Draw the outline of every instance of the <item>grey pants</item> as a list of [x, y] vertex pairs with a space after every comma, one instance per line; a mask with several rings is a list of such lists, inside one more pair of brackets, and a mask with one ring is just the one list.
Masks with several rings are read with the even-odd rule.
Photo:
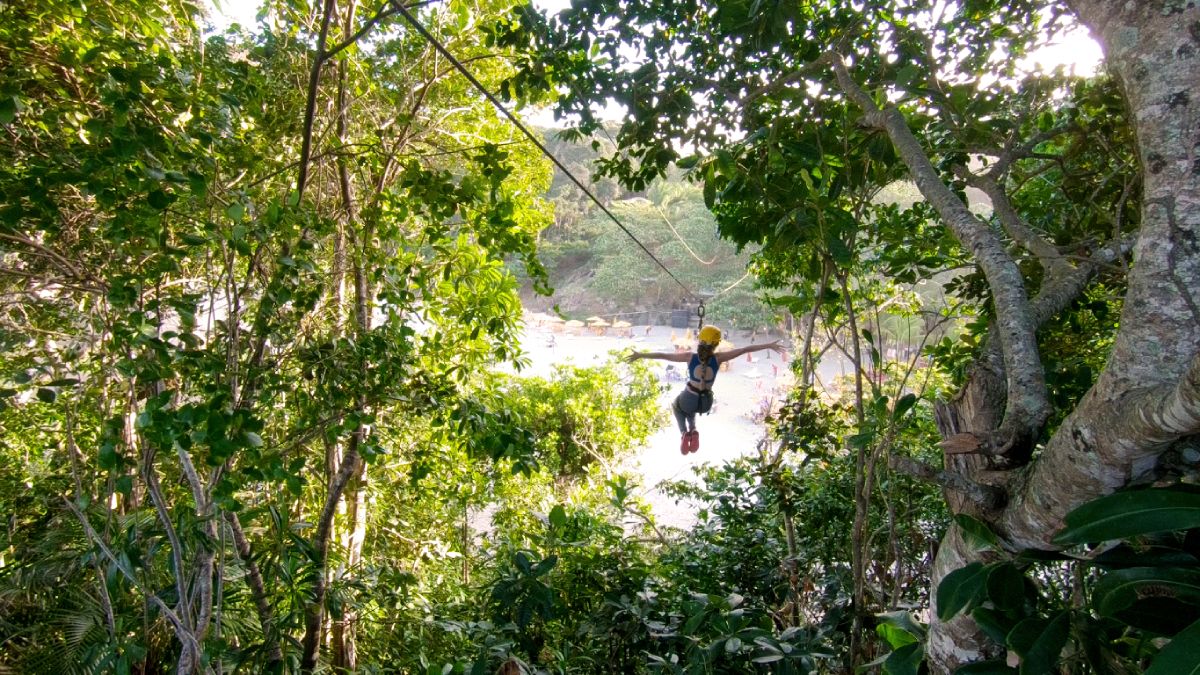
[[699, 404], [699, 395], [689, 388], [685, 388], [674, 401], [672, 405], [672, 411], [675, 417], [680, 430], [681, 434], [685, 434], [690, 430], [695, 430], [695, 419]]

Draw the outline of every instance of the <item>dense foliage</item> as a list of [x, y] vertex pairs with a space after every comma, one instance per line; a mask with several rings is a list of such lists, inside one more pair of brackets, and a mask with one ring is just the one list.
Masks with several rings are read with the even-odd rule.
[[[206, 33], [201, 8], [188, 0], [22, 0], [0, 4], [0, 506], [0, 672], [778, 673], [949, 670], [945, 649], [977, 639], [963, 672], [1182, 672], [1196, 663], [1197, 495], [1188, 488], [1131, 491], [1074, 510], [1057, 540], [1045, 525], [1025, 552], [1005, 508], [1056, 501], [1022, 489], [1065, 432], [1082, 466], [1097, 438], [1071, 419], [1091, 400], [1129, 321], [1131, 277], [1154, 260], [1128, 264], [1134, 233], [1147, 227], [1146, 175], [1128, 97], [1116, 78], [1022, 71], [1020, 57], [1073, 22], [1056, 2], [721, 3], [583, 0], [553, 18], [507, 0], [424, 3], [269, 0], [254, 27]], [[414, 30], [410, 11], [488, 86], [516, 104], [553, 101], [574, 127], [552, 146], [582, 176], [597, 162], [599, 195], [686, 284], [710, 298], [710, 318], [724, 326], [758, 327], [781, 311], [792, 342], [796, 387], [765, 411], [762, 438], [733, 461], [664, 488], [696, 514], [683, 531], [660, 525], [624, 460], [666, 422], [661, 386], [650, 370], [617, 359], [525, 377], [521, 294], [549, 294], [581, 314], [670, 308], [692, 299], [574, 189]], [[1170, 484], [1197, 480], [1195, 430], [1157, 441], [1137, 479]], [[1189, 221], [1170, 221], [1167, 258], [1181, 295]], [[1145, 422], [1159, 412], [1141, 389], [1113, 396]], [[629, 116], [610, 130], [592, 112], [612, 98]], [[753, 300], [766, 287], [771, 309]]]

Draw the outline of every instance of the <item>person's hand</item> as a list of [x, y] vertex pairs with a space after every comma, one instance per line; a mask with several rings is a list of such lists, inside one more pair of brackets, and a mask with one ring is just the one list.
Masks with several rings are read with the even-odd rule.
[[642, 354], [638, 352], [632, 352], [628, 354], [622, 359], [627, 363], [631, 363], [642, 358]]

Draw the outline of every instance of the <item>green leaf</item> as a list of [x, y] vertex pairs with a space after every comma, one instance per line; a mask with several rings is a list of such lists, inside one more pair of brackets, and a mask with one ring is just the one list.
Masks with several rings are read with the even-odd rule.
[[1009, 563], [1003, 563], [994, 567], [989, 574], [986, 585], [988, 598], [997, 609], [1004, 611], [1018, 611], [1024, 603], [1025, 593], [1025, 577], [1016, 567]]
[[852, 448], [859, 449], [864, 449], [868, 447], [874, 442], [876, 435], [874, 431], [868, 431], [849, 436], [846, 440], [848, 445]]
[[567, 524], [567, 518], [565, 510], [562, 505], [555, 505], [551, 510], [549, 514], [549, 523], [555, 528], [561, 528]]
[[57, 397], [57, 392], [53, 389], [42, 387], [36, 391], [36, 397], [41, 401], [47, 403], [54, 403]]
[[1017, 619], [1012, 618], [992, 608], [980, 606], [972, 610], [971, 615], [981, 629], [994, 641], [998, 644], [1004, 644], [1007, 636], [1016, 625]]
[[1017, 624], [1007, 638], [1007, 646], [1021, 656], [1020, 674], [1025, 675], [1041, 675], [1054, 672], [1059, 656], [1069, 637], [1070, 619], [1070, 612], [1065, 610], [1055, 615], [1052, 619], [1034, 618], [1027, 619]]
[[[914, 641], [923, 639], [927, 632], [927, 627], [914, 619], [912, 613], [902, 610], [898, 610], [893, 612], [877, 613], [875, 616], [881, 625], [886, 625], [897, 629], [913, 637]], [[899, 645], [893, 644], [893, 648]]]
[[1091, 606], [1099, 615], [1114, 617], [1139, 628], [1165, 635], [1172, 635], [1200, 617], [1200, 571], [1188, 569], [1143, 567], [1112, 571], [1105, 575], [1094, 587]]
[[17, 109], [15, 97], [10, 96], [0, 97], [0, 124], [8, 124], [14, 121]]
[[243, 217], [245, 213], [245, 208], [243, 204], [239, 202], [234, 202], [226, 209], [225, 213], [232, 221], [240, 221]]
[[955, 523], [961, 528], [965, 540], [969, 543], [973, 544], [976, 550], [995, 549], [998, 545], [998, 538], [985, 523], [967, 514], [959, 513], [954, 516]]
[[877, 635], [884, 639], [892, 649], [897, 649], [904, 646], [918, 642], [918, 638], [907, 631], [898, 627], [884, 623], [881, 623], [876, 626], [876, 631]]
[[526, 553], [522, 551], [518, 551], [514, 557], [514, 561], [517, 567], [526, 577], [532, 573], [532, 566]]
[[830, 255], [837, 266], [848, 267], [853, 263], [853, 253], [844, 241], [838, 237], [832, 235], [827, 239], [827, 244]]
[[917, 675], [921, 663], [924, 659], [924, 653], [923, 646], [918, 642], [913, 642], [897, 649], [891, 653], [883, 663], [883, 672], [889, 675]]
[[947, 621], [960, 612], [977, 604], [983, 593], [989, 570], [982, 563], [973, 562], [946, 575], [938, 586], [936, 595], [937, 599], [937, 615], [940, 620]]
[[557, 555], [550, 555], [536, 564], [532, 569], [532, 576], [539, 577], [549, 572], [556, 566], [558, 559]]
[[920, 70], [915, 65], [907, 65], [899, 70], [896, 76], [896, 84], [902, 88], [908, 88], [912, 83], [920, 74]]
[[127, 475], [124, 475], [117, 478], [114, 484], [116, 491], [127, 496], [131, 493], [133, 485], [131, 476]]
[[175, 200], [175, 196], [162, 190], [153, 190], [148, 194], [147, 201], [150, 206], [158, 210], [163, 210], [170, 206]]
[[895, 404], [892, 415], [893, 419], [899, 419], [909, 410], [915, 405], [918, 399], [916, 395], [912, 393], [908, 393], [901, 397]]
[[1182, 530], [1200, 527], [1200, 492], [1177, 487], [1126, 491], [1102, 497], [1077, 508], [1065, 517], [1066, 527], [1054, 539], [1055, 543], [1063, 545], [1122, 539], [1144, 534]]
[[1195, 675], [1200, 674], [1200, 619], [1182, 631], [1155, 657], [1145, 675]]
[[244, 431], [243, 435], [247, 443], [251, 447], [258, 448], [263, 446], [263, 440], [259, 434], [251, 431]]

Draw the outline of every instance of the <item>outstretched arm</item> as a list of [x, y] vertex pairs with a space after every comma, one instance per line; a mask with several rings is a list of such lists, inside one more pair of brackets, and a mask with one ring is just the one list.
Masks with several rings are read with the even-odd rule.
[[778, 340], [768, 343], [748, 346], [718, 353], [715, 355], [719, 363], [724, 363], [745, 354], [757, 351], [767, 350], [771, 350], [777, 353], [783, 353], [784, 349]]
[[624, 359], [626, 362], [631, 363], [636, 360], [643, 359], [653, 359], [678, 362], [687, 362], [690, 358], [692, 354], [685, 352], [638, 352], [634, 351], [627, 355]]

